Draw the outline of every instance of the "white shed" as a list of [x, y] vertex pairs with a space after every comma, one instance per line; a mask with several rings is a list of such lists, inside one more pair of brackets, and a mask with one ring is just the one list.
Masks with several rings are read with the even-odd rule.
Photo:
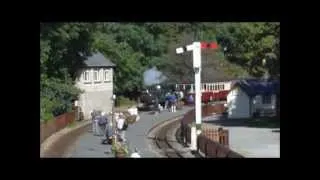
[[84, 91], [79, 97], [78, 104], [80, 108], [83, 113], [85, 119], [90, 118], [90, 111], [94, 109], [109, 112], [112, 110], [113, 101], [112, 103], [113, 89], [113, 72], [115, 65], [108, 59], [102, 54], [98, 52], [93, 54], [85, 59], [83, 68], [78, 72], [78, 76], [76, 80], [76, 86]]
[[276, 115], [276, 99], [279, 83], [278, 81], [262, 80], [242, 80], [233, 84], [227, 96], [227, 105], [228, 117], [232, 119], [243, 118], [251, 118], [254, 114], [259, 112], [259, 116], [272, 116]]
[[242, 89], [238, 87], [233, 87], [229, 92], [227, 96], [227, 101], [228, 117], [231, 118], [246, 118], [250, 117], [250, 98]]

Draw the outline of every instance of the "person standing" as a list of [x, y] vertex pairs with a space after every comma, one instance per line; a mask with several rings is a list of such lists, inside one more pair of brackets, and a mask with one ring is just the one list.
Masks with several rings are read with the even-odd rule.
[[[107, 141], [107, 144], [111, 144], [112, 142], [112, 137], [113, 133], [112, 126], [112, 121], [111, 119], [113, 118], [109, 118], [107, 117], [108, 115], [103, 113], [101, 114], [104, 114], [103, 117], [105, 119], [105, 123], [104, 134], [105, 138], [102, 142], [102, 144], [105, 144]], [[110, 112], [109, 114], [111, 114]]]
[[99, 123], [98, 125], [99, 119], [98, 121], [100, 113], [100, 112], [96, 110], [92, 110], [94, 111], [91, 111], [92, 123], [92, 127], [93, 135], [99, 135]]
[[176, 112], [176, 109], [177, 99], [174, 93], [171, 95], [170, 101], [171, 107], [171, 112]]
[[106, 113], [104, 112], [102, 112], [100, 118], [97, 120], [99, 120], [98, 124], [102, 133], [101, 134], [105, 135], [104, 132], [106, 131], [107, 121]]
[[165, 105], [164, 109], [170, 111], [169, 108], [169, 107], [170, 93], [166, 93], [165, 98]]
[[125, 116], [121, 113], [120, 112], [119, 118], [117, 120], [117, 128], [118, 134], [120, 138], [120, 142], [121, 141], [125, 142], [126, 140], [125, 136], [125, 132], [128, 126], [127, 122], [126, 124]]

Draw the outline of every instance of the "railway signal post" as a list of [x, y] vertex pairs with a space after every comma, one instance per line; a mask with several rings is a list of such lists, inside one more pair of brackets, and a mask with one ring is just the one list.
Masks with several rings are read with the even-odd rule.
[[197, 148], [197, 137], [201, 132], [202, 117], [201, 98], [201, 49], [217, 49], [217, 43], [194, 42], [193, 42], [192, 44], [182, 47], [177, 48], [176, 51], [177, 54], [181, 54], [187, 51], [192, 51], [193, 55], [193, 67], [195, 75], [195, 115], [196, 127], [192, 126], [191, 133], [191, 150], [196, 150]]

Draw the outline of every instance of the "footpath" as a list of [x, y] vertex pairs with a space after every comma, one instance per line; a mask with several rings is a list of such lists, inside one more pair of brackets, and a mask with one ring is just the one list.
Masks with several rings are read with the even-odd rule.
[[[156, 153], [150, 148], [148, 143], [147, 134], [152, 127], [162, 122], [184, 114], [188, 111], [194, 107], [184, 107], [183, 109], [178, 111], [174, 113], [166, 111], [164, 111], [159, 114], [155, 115], [148, 112], [140, 112], [140, 120], [128, 126], [126, 133], [127, 144], [129, 148], [129, 152], [133, 152], [135, 148], [137, 148], [141, 157], [146, 158], [151, 158], [158, 157]], [[101, 144], [101, 139], [104, 137], [94, 136], [91, 131], [91, 128], [88, 128], [86, 132], [81, 135], [77, 140], [71, 147], [68, 152], [67, 157], [71, 157], [80, 158], [82, 157], [87, 158], [111, 158], [115, 156], [110, 152], [111, 148], [111, 145]]]

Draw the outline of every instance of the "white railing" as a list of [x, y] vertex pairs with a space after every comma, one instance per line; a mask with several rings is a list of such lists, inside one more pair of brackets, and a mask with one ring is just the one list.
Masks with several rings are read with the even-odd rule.
[[[226, 81], [228, 82], [224, 82], [206, 83], [202, 83], [201, 86], [201, 91], [204, 92], [217, 92], [221, 91], [230, 90], [231, 85], [231, 81]], [[194, 84], [176, 84], [176, 88], [179, 89], [185, 90], [189, 88], [191, 93], [194, 92]]]

